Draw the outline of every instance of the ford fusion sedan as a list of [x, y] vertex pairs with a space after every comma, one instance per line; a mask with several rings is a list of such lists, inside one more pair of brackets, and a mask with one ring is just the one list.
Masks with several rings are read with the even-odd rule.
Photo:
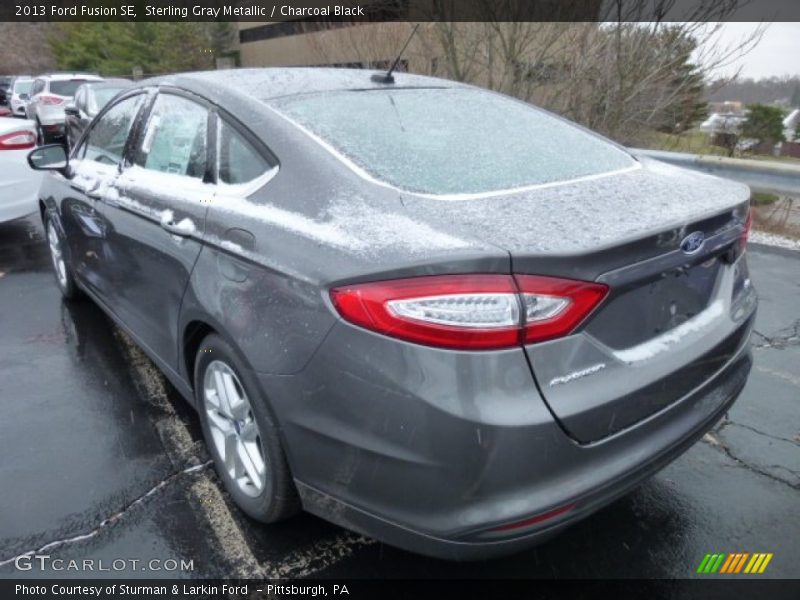
[[237, 504], [251, 517], [270, 524], [302, 508], [346, 527], [417, 552], [454, 559], [483, 558], [533, 545], [623, 495], [690, 447], [728, 410], [745, 384], [751, 365], [749, 338], [757, 304], [744, 253], [749, 226], [749, 191], [745, 186], [638, 157], [594, 133], [515, 99], [453, 82], [398, 73], [392, 82], [363, 71], [317, 69], [225, 70], [140, 81], [102, 109], [69, 157], [61, 146], [44, 146], [29, 156], [32, 166], [50, 170], [40, 190], [41, 209], [58, 284], [67, 299], [88, 295], [133, 337], [197, 411], [219, 475]]

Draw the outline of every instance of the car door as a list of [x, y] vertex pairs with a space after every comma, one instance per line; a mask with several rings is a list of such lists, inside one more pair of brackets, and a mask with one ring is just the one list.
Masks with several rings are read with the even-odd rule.
[[209, 124], [214, 117], [206, 104], [200, 99], [177, 92], [160, 91], [153, 102], [132, 153], [133, 164], [123, 170], [115, 184], [116, 193], [104, 201], [104, 215], [110, 226], [108, 241], [113, 259], [108, 265], [113, 278], [113, 303], [118, 315], [137, 337], [139, 342], [168, 366], [175, 367], [177, 360], [177, 325], [182, 297], [201, 247], [208, 198], [213, 194], [213, 156]]
[[70, 254], [73, 271], [90, 290], [105, 300], [108, 293], [108, 276], [105, 267], [110, 249], [107, 244], [108, 225], [103, 216], [100, 204], [104, 196], [113, 192], [113, 184], [118, 175], [128, 139], [145, 99], [144, 92], [124, 98], [112, 106], [99, 117], [82, 143], [72, 154], [69, 165], [69, 172], [60, 206], [61, 220]]

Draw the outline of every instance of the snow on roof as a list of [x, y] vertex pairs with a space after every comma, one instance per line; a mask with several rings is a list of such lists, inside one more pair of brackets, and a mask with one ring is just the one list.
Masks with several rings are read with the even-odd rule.
[[181, 80], [233, 89], [242, 94], [263, 100], [298, 94], [353, 89], [368, 89], [414, 87], [456, 87], [460, 84], [439, 79], [404, 73], [394, 73], [395, 84], [381, 84], [371, 80], [371, 75], [379, 71], [359, 69], [304, 67], [289, 67], [287, 68], [255, 68], [208, 71], [189, 73], [155, 79], [166, 84], [173, 80]]

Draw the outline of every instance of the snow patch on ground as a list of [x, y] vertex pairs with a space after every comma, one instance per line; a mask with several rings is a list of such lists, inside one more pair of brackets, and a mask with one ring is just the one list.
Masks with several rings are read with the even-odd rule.
[[749, 237], [749, 241], [754, 243], [800, 251], [800, 240], [787, 237], [777, 234], [760, 231], [751, 231]]

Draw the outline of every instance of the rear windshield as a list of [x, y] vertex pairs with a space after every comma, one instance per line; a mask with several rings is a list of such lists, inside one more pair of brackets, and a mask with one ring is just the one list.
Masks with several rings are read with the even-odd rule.
[[33, 85], [33, 80], [27, 80], [23, 81], [16, 81], [14, 84], [14, 92], [18, 94], [29, 93]]
[[590, 176], [631, 167], [636, 163], [628, 154], [602, 138], [528, 105], [506, 97], [474, 89], [399, 89], [391, 90], [333, 92], [284, 98], [272, 102], [275, 108], [322, 139], [376, 179], [408, 191], [437, 195], [487, 193]]
[[51, 80], [49, 86], [49, 91], [54, 94], [70, 97], [74, 96], [75, 92], [79, 86], [87, 82], [84, 80], [74, 79], [72, 80]]

